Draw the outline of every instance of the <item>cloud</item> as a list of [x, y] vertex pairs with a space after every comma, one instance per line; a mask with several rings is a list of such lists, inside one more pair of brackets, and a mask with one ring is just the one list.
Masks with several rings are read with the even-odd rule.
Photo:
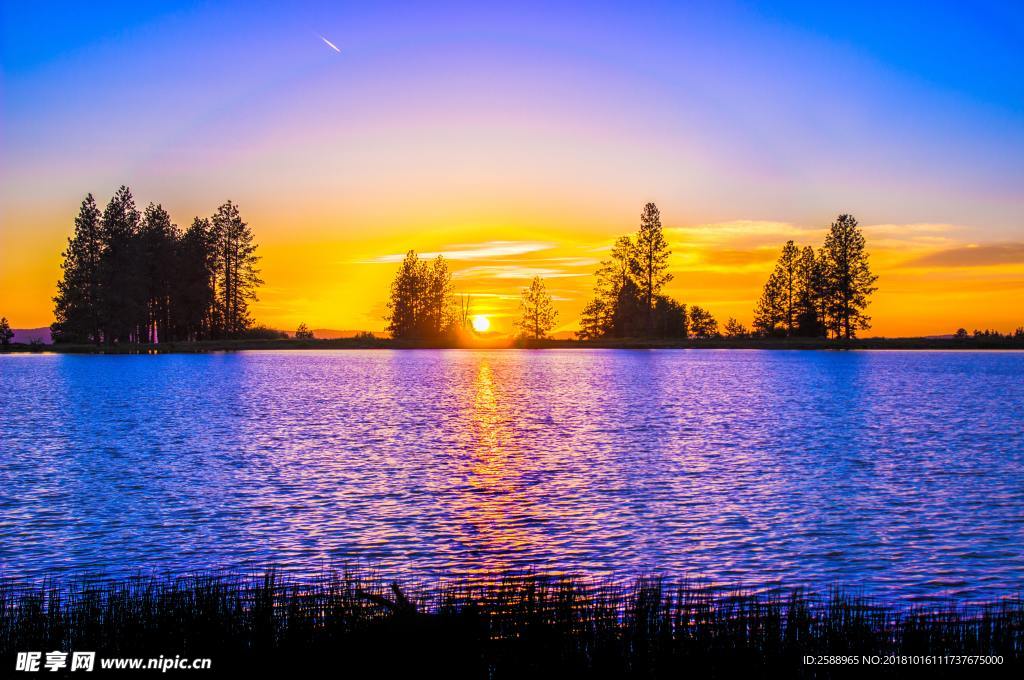
[[772, 262], [778, 258], [782, 249], [780, 245], [776, 248], [758, 248], [750, 250], [722, 249], [705, 250], [700, 252], [700, 259], [705, 263], [715, 265], [739, 266]]
[[908, 262], [908, 266], [959, 267], [968, 267], [1016, 264], [1024, 264], [1024, 243], [1017, 243], [1012, 242], [995, 244], [973, 244], [939, 251], [924, 255]]
[[546, 279], [588, 276], [590, 272], [583, 272], [575, 273], [553, 268], [512, 265], [480, 265], [454, 272], [453, 277], [459, 279], [481, 278], [498, 279], [521, 279], [528, 280], [538, 276]]
[[[492, 259], [522, 255], [554, 248], [556, 244], [548, 242], [534, 241], [506, 241], [497, 240], [473, 244], [455, 244], [442, 251], [418, 253], [422, 259], [433, 259], [440, 255], [446, 259], [456, 261]], [[405, 253], [395, 253], [381, 256], [367, 260], [360, 263], [399, 263], [405, 258]]]

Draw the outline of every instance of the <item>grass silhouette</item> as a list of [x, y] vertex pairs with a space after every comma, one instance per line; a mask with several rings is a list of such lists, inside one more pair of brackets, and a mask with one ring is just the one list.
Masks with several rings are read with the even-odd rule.
[[[1001, 655], [1005, 664], [983, 669], [986, 675], [1018, 673], [1024, 645], [1024, 603], [1019, 599], [978, 606], [909, 607], [889, 606], [837, 591], [820, 597], [800, 591], [772, 595], [733, 593], [646, 577], [625, 586], [569, 576], [507, 575], [482, 583], [450, 581], [434, 587], [404, 587], [358, 571], [327, 571], [313, 579], [294, 579], [270, 569], [261, 574], [221, 573], [172, 578], [86, 579], [28, 585], [0, 581], [0, 661], [13, 670], [16, 651], [97, 651], [97, 657], [212, 657], [212, 672], [194, 672], [204, 676], [260, 670], [383, 676], [421, 676], [430, 671], [449, 677], [509, 678], [534, 677], [625, 677], [638, 678], [727, 677], [739, 671], [751, 676], [830, 677], [843, 671], [842, 666], [805, 666], [803, 655]], [[877, 666], [870, 672], [888, 676], [913, 673], [915, 667]], [[927, 670], [933, 677], [966, 669], [956, 666], [932, 665]]]

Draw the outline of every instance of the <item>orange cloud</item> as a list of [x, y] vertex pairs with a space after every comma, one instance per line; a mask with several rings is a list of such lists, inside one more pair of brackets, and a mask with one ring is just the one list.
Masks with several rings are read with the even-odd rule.
[[907, 263], [910, 266], [918, 267], [922, 266], [933, 267], [972, 267], [1001, 265], [1024, 264], [1024, 243], [1000, 243], [998, 244], [973, 244], [942, 250], [921, 256]]

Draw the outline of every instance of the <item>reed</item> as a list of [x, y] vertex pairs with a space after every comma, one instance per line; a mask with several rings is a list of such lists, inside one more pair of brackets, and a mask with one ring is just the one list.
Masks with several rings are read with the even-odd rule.
[[[658, 578], [642, 578], [625, 585], [569, 576], [507, 575], [483, 583], [450, 581], [433, 586], [401, 586], [360, 571], [328, 571], [313, 579], [292, 578], [272, 569], [259, 574], [219, 573], [170, 578], [80, 579], [31, 585], [0, 580], [0, 655], [10, 671], [17, 651], [97, 651], [97, 657], [211, 657], [214, 675], [260, 670], [419, 677], [432, 670], [448, 677], [510, 678], [535, 677], [622, 677], [637, 678], [732, 677], [738, 670], [752, 676], [827, 677], [847, 673], [849, 669], [804, 665], [803, 656], [979, 655], [1004, 657], [1003, 666], [984, 668], [985, 675], [1019, 673], [1024, 645], [1024, 603], [1019, 599], [974, 606], [890, 606], [838, 591], [818, 596], [801, 591], [778, 594], [731, 593]], [[877, 666], [869, 672], [889, 677], [922, 671], [921, 667]], [[960, 674], [964, 668], [932, 664], [928, 675]], [[197, 677], [210, 677], [211, 672], [190, 671]]]

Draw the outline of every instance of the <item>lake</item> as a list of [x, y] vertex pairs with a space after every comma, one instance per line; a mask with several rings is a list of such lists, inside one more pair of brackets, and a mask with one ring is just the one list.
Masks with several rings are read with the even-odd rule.
[[1024, 591], [1024, 352], [875, 352], [691, 350], [399, 351], [373, 350], [124, 356], [0, 355], [0, 573], [17, 579], [85, 572], [119, 575], [275, 564], [300, 573], [353, 563], [417, 581], [444, 576], [480, 577], [497, 570], [571, 571], [616, 579], [657, 572], [758, 589], [805, 585], [820, 592], [837, 583], [891, 600], [990, 599]]

